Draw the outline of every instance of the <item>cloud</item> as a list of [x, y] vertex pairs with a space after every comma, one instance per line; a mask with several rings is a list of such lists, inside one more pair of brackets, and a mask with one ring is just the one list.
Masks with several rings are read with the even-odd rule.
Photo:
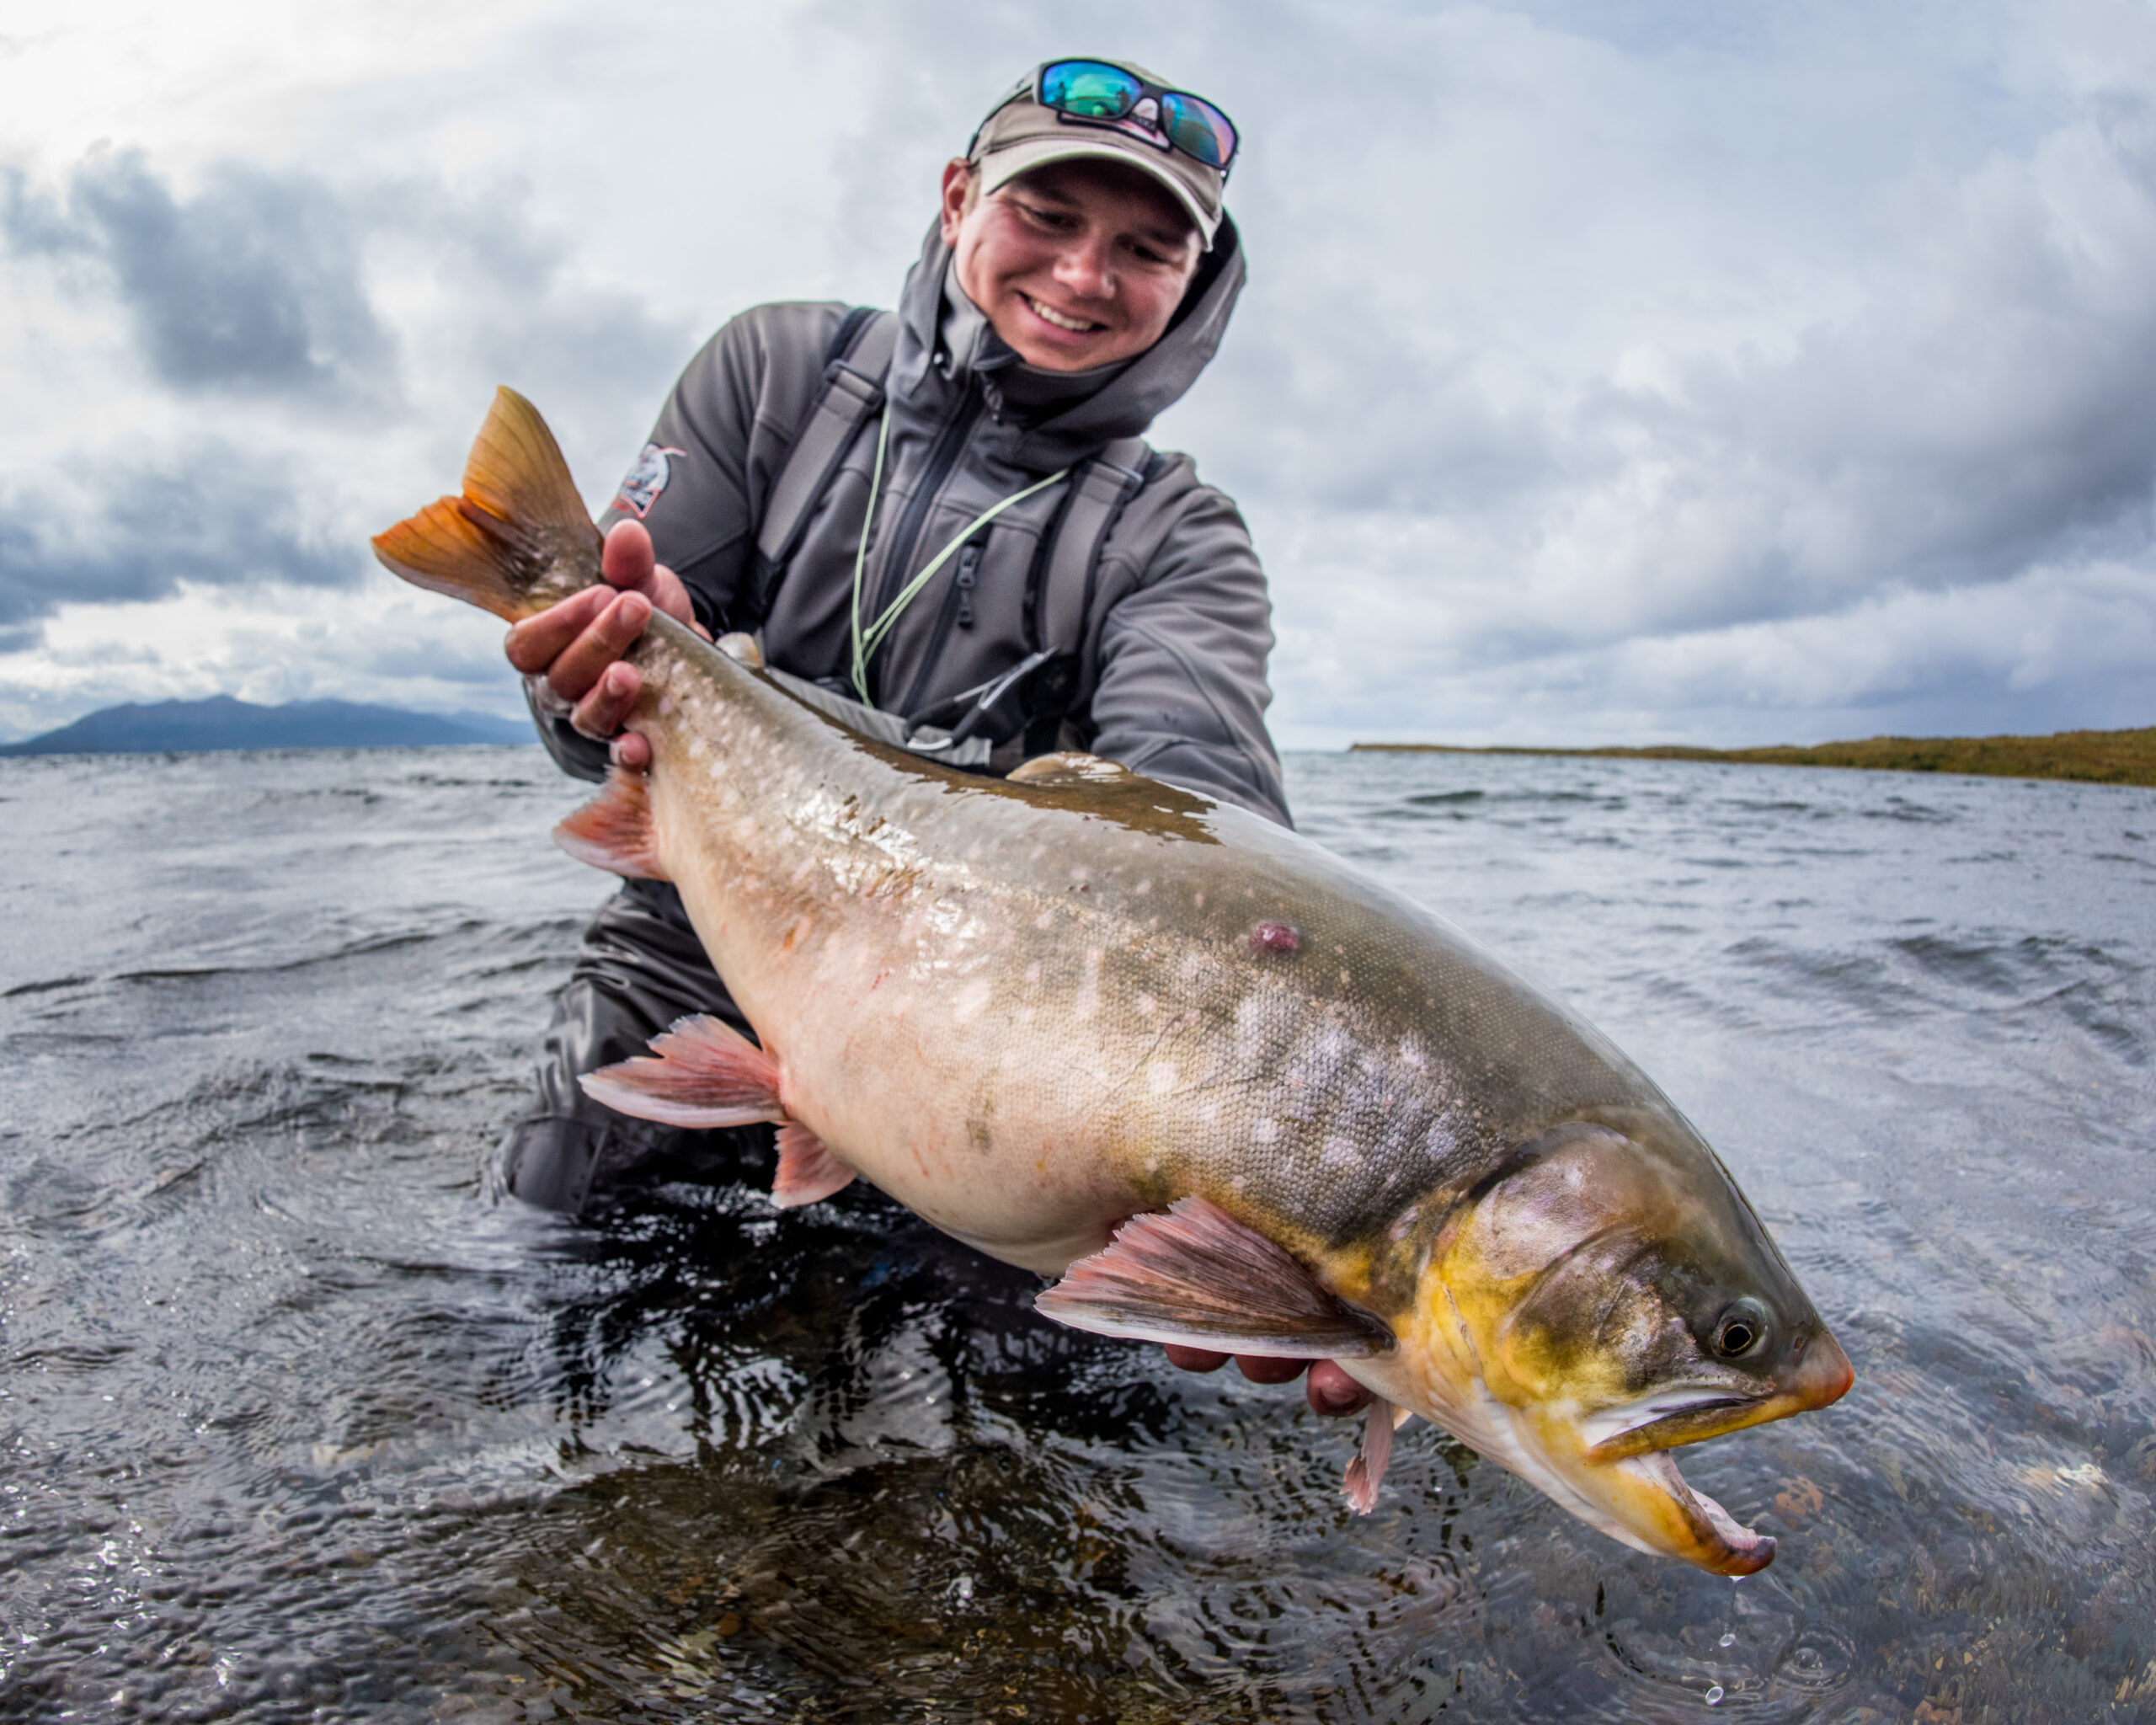
[[67, 604], [99, 604], [157, 598], [188, 582], [227, 586], [279, 580], [306, 585], [347, 585], [371, 567], [363, 547], [310, 521], [285, 469], [260, 451], [214, 446], [198, 449], [171, 467], [147, 466], [116, 447], [66, 478], [63, 492], [41, 486], [34, 496], [16, 487], [0, 493], [0, 651], [24, 644], [27, 625]]
[[[102, 82], [61, 77], [104, 55], [93, 29], [0, 65], [19, 174], [0, 183], [0, 628], [35, 632], [58, 594], [136, 608], [179, 603], [173, 584], [274, 607], [301, 591], [360, 599], [366, 534], [451, 483], [493, 383], [511, 382], [541, 403], [593, 502], [636, 448], [676, 368], [723, 318], [759, 298], [813, 294], [890, 304], [931, 213], [937, 168], [1020, 69], [1073, 46], [1129, 53], [1216, 96], [1246, 135], [1229, 196], [1247, 240], [1252, 280], [1212, 372], [1155, 430], [1242, 504], [1275, 584], [1282, 735], [1684, 735], [1703, 741], [1795, 740], [1876, 721], [1995, 729], [2141, 716], [2156, 660], [2156, 15], [2130, 0], [1888, 8], [1840, 0], [1714, 12], [1673, 0], [1515, 0], [1505, 4], [1095, 0], [1074, 21], [1008, 0], [804, 0], [774, 8], [655, 3], [634, 31], [594, 29], [576, 3], [483, 19], [357, 6], [343, 20], [334, 73], [233, 1], [209, 24], [141, 24], [163, 45]], [[258, 638], [229, 628], [227, 668], [281, 638], [269, 617]], [[376, 676], [340, 654], [319, 675]]]
[[9, 175], [0, 207], [0, 230], [16, 254], [85, 261], [106, 272], [145, 357], [161, 382], [178, 391], [223, 390], [295, 395], [315, 401], [377, 401], [395, 369], [394, 342], [371, 308], [359, 280], [358, 239], [349, 210], [319, 182], [301, 175], [274, 175], [240, 163], [219, 163], [194, 197], [179, 199], [140, 151], [96, 154], [72, 170], [64, 198], [31, 193], [19, 169]]

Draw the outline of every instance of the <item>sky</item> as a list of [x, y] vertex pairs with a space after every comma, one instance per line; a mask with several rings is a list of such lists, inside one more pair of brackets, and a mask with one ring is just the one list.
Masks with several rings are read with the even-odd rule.
[[1023, 5], [994, 0], [647, 0], [641, 6], [362, 0], [334, 7], [114, 0], [78, 13], [0, 2], [0, 739], [32, 734], [113, 702], [228, 693], [261, 702], [332, 697], [432, 710], [520, 711], [494, 619], [399, 585], [371, 561], [368, 536], [448, 489], [497, 382], [540, 404], [595, 509], [613, 492], [681, 365], [735, 311], [773, 298], [892, 304], [933, 211], [937, 173], [1011, 81], [1047, 56], [1091, 52], [1138, 60], [1216, 99], [1246, 140], [1229, 188], [1251, 279], [1214, 366], [1152, 432], [1239, 501], [1268, 569], [1275, 606], [1274, 734], [1289, 748], [1382, 739], [1482, 743], [1752, 743], [2156, 724], [2156, 9], [2145, 1], [1540, 0], [1516, 5], [1235, 0]]

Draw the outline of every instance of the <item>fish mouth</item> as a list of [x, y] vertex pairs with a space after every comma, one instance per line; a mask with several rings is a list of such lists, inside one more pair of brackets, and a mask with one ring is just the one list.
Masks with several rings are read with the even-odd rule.
[[1736, 1577], [1752, 1574], [1769, 1566], [1776, 1553], [1776, 1540], [1744, 1527], [1715, 1499], [1689, 1485], [1667, 1450], [1629, 1457], [1615, 1464], [1616, 1469], [1654, 1494], [1682, 1519], [1688, 1538], [1677, 1541], [1676, 1554], [1712, 1573]]
[[1748, 1397], [1709, 1386], [1669, 1390], [1628, 1411], [1635, 1421], [1583, 1450], [1586, 1461], [1609, 1467], [1619, 1498], [1630, 1497], [1668, 1541], [1663, 1548], [1712, 1573], [1740, 1577], [1763, 1569], [1774, 1560], [1775, 1541], [1745, 1527], [1720, 1503], [1685, 1481], [1671, 1452], [1678, 1447], [1831, 1404], [1854, 1384], [1854, 1369], [1833, 1338], [1822, 1331], [1810, 1339], [1783, 1385], [1765, 1394]]

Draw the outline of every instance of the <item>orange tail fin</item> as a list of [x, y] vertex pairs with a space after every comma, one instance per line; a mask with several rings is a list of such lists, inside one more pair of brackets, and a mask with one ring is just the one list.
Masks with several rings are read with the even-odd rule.
[[558, 446], [536, 408], [515, 391], [500, 387], [467, 460], [462, 497], [441, 499], [372, 539], [373, 549], [384, 565], [413, 584], [476, 604], [511, 622], [535, 613], [599, 580], [600, 538], [582, 502]]

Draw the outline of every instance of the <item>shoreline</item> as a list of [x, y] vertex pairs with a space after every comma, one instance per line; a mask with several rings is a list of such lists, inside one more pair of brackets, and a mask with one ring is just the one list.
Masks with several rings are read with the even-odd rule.
[[1678, 745], [1569, 747], [1505, 745], [1476, 747], [1429, 743], [1355, 742], [1349, 753], [1419, 753], [1689, 761], [1708, 763], [1828, 767], [2008, 777], [2145, 787], [2156, 786], [2156, 727], [2109, 731], [2082, 730], [2036, 736], [1915, 738], [1886, 736], [1810, 746], [1783, 745], [1727, 750]]

